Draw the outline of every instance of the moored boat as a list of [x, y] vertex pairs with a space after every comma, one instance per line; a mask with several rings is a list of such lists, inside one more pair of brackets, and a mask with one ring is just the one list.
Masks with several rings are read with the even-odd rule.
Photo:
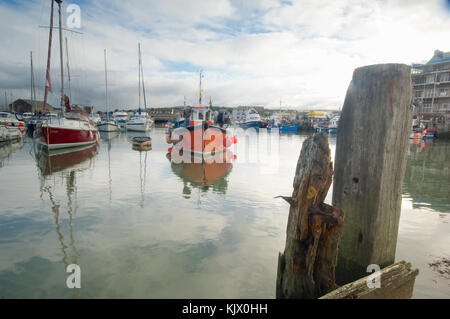
[[119, 127], [117, 123], [109, 118], [108, 105], [108, 93], [107, 78], [107, 74], [106, 53], [106, 48], [104, 51], [105, 72], [105, 96], [106, 114], [107, 114], [105, 120], [100, 122], [97, 126], [98, 130], [104, 132], [113, 132], [119, 130]]
[[298, 130], [298, 123], [293, 124], [283, 123], [278, 123], [274, 124], [270, 124], [267, 126], [267, 130], [270, 131], [277, 130], [280, 132], [284, 133], [293, 132], [297, 132]]
[[151, 149], [152, 144], [151, 143], [151, 138], [147, 136], [140, 136], [136, 137], [133, 137], [132, 140], [132, 145], [134, 149], [138, 149], [147, 150]]
[[[69, 98], [64, 93], [64, 80], [63, 69], [61, 66], [61, 101], [63, 112], [63, 116], [58, 118], [52, 117], [48, 117], [39, 124], [36, 129], [35, 135], [39, 143], [43, 145], [49, 150], [73, 147], [94, 144], [99, 141], [99, 134], [97, 129], [93, 123], [89, 118], [88, 114], [82, 111], [71, 110]], [[51, 2], [51, 9], [49, 35], [49, 47], [47, 61], [46, 82], [44, 100], [44, 109], [45, 111], [47, 101], [48, 93], [51, 89], [50, 80], [50, 61], [51, 45], [53, 25], [53, 13], [54, 1]], [[59, 22], [59, 42], [62, 43], [61, 22], [61, 16]], [[62, 45], [60, 45], [60, 64], [63, 65]], [[61, 1], [57, 1], [59, 9], [59, 15], [61, 15]]]
[[114, 112], [112, 116], [114, 121], [118, 124], [119, 128], [124, 129], [125, 129], [125, 126], [128, 121], [129, 117], [128, 113], [124, 112]]
[[245, 129], [252, 128], [259, 129], [261, 125], [261, 118], [259, 114], [255, 109], [251, 108], [246, 112], [245, 120], [239, 124], [241, 128]]
[[[140, 43], [138, 43], [138, 50], [139, 72], [139, 76], [138, 80], [139, 84], [139, 106], [137, 114], [133, 115], [130, 119], [125, 125], [127, 131], [147, 132], [153, 125], [153, 121], [147, 113], [146, 110], [146, 96], [143, 71], [141, 55], [140, 47]], [[142, 112], [141, 107], [141, 78], [142, 80], [142, 88], [144, 104], [144, 112]]]

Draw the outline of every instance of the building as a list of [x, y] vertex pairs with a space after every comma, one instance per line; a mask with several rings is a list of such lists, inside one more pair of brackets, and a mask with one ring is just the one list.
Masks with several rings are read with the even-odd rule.
[[412, 69], [413, 101], [413, 110], [415, 119], [417, 119], [426, 127], [438, 130], [438, 135], [443, 135], [448, 137], [450, 125], [450, 52], [443, 52], [436, 49], [433, 56], [426, 64], [413, 64]]
[[[43, 105], [43, 101], [35, 101], [35, 105], [33, 105], [33, 110], [32, 108], [30, 99], [18, 99], [13, 102], [14, 103], [9, 104], [10, 109], [12, 112], [21, 113], [31, 112], [38, 113], [39, 111], [44, 112]], [[46, 107], [46, 111], [52, 112], [56, 112], [60, 111], [60, 108], [56, 108], [51, 105], [47, 103]]]

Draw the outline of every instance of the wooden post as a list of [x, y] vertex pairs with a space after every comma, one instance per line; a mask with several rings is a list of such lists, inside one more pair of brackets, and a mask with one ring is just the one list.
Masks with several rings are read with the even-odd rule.
[[[418, 269], [411, 269], [411, 264], [404, 261], [402, 261], [389, 266], [383, 269], [377, 274], [380, 285], [377, 288], [373, 283], [378, 279], [372, 278], [373, 274], [368, 276], [347, 284], [319, 298], [322, 299], [408, 299], [412, 297], [415, 279], [419, 272]], [[368, 282], [373, 284], [369, 287]]]
[[292, 197], [286, 197], [280, 196], [290, 204], [290, 208], [287, 229], [286, 244], [284, 253], [279, 255], [276, 289], [276, 298], [317, 298], [336, 288], [334, 276], [339, 243], [344, 216], [343, 211], [323, 203], [332, 182], [333, 171], [328, 143], [328, 136], [324, 133], [319, 133], [307, 138], [303, 144], [297, 164], [293, 187]]
[[355, 70], [347, 92], [338, 128], [335, 162], [335, 173], [333, 191], [333, 205], [346, 211], [346, 221], [343, 231], [336, 273], [336, 279], [339, 284], [345, 284], [365, 276], [368, 265], [377, 264], [382, 268], [394, 263], [401, 206], [401, 189], [406, 166], [408, 140], [412, 117], [412, 95], [410, 66], [399, 64], [383, 64], [362, 67]]

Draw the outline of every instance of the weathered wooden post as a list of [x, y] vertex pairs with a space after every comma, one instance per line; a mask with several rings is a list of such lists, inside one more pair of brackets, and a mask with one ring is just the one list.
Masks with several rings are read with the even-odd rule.
[[283, 197], [290, 205], [286, 237], [286, 244], [284, 253], [279, 255], [276, 289], [276, 298], [317, 298], [336, 288], [335, 279], [335, 269], [337, 258], [338, 248], [344, 216], [343, 211], [323, 203], [332, 182], [333, 171], [327, 137], [326, 133], [318, 133], [306, 139], [303, 145], [297, 164], [294, 180], [292, 197]]
[[339, 284], [344, 284], [368, 275], [366, 271], [369, 264], [377, 264], [382, 268], [394, 263], [401, 206], [401, 189], [406, 166], [408, 140], [412, 117], [412, 103], [410, 66], [399, 64], [382, 64], [362, 67], [355, 70], [347, 92], [339, 124], [336, 148], [333, 194], [333, 205], [345, 211], [346, 219], [343, 230], [336, 272], [336, 279]]

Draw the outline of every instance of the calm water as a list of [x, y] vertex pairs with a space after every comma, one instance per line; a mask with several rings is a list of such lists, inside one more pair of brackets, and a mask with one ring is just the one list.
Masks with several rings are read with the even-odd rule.
[[[236, 159], [232, 165], [223, 164], [204, 168], [193, 165], [174, 165], [166, 158], [167, 148], [162, 127], [150, 131], [153, 141], [153, 150], [146, 152], [132, 150], [129, 136], [124, 133], [102, 140], [98, 148], [83, 149], [73, 154], [60, 154], [49, 159], [36, 153], [32, 140], [26, 137], [22, 145], [0, 149], [0, 298], [274, 298], [278, 252], [284, 249], [288, 204], [274, 196], [291, 194], [296, 163], [305, 135], [281, 135], [272, 150], [275, 159], [270, 165], [261, 160], [252, 160], [252, 155], [264, 155], [267, 149], [238, 135], [238, 145], [248, 142], [249, 148], [232, 149]], [[450, 142], [439, 141], [434, 144], [410, 144], [408, 164], [403, 190], [403, 203], [396, 260], [408, 260], [420, 270], [415, 287], [414, 297], [450, 298], [450, 279], [443, 268], [429, 267], [430, 263], [450, 257], [450, 184], [449, 171]], [[81, 266], [81, 289], [67, 289], [65, 266], [73, 263]], [[262, 143], [267, 136], [264, 129], [259, 135]], [[334, 155], [335, 139], [330, 138], [330, 146]]]

